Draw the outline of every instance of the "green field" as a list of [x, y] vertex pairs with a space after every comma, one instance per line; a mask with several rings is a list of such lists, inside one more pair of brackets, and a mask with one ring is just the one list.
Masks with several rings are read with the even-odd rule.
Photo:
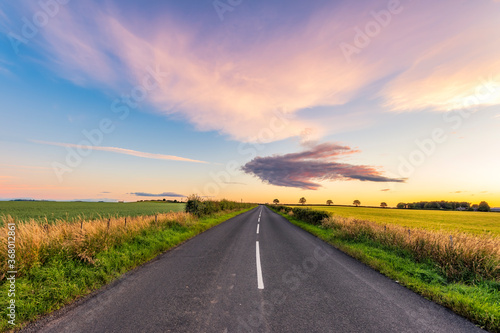
[[73, 221], [82, 218], [89, 220], [114, 216], [120, 217], [131, 216], [152, 215], [156, 213], [163, 213], [171, 211], [184, 211], [185, 207], [185, 203], [149, 202], [115, 203], [103, 202], [62, 202], [20, 201], [0, 201], [0, 225], [3, 224], [3, 217], [9, 215], [21, 221], [32, 219], [39, 221], [45, 221], [45, 217], [50, 224], [58, 220]]
[[500, 213], [488, 212], [449, 211], [429, 210], [390, 209], [359, 207], [331, 206], [296, 206], [294, 207], [309, 208], [326, 211], [336, 215], [374, 221], [383, 224], [395, 224], [411, 228], [418, 228], [431, 230], [450, 231], [461, 231], [476, 234], [488, 234], [498, 236], [500, 235]]

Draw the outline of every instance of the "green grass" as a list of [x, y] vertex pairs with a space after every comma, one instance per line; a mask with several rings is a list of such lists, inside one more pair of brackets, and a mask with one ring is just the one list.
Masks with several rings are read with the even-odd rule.
[[472, 285], [448, 281], [433, 261], [429, 260], [417, 262], [409, 252], [398, 249], [387, 247], [370, 240], [355, 241], [343, 239], [332, 229], [312, 225], [298, 220], [293, 217], [280, 213], [292, 223], [309, 232], [355, 258], [377, 270], [383, 274], [412, 290], [437, 303], [447, 307], [459, 314], [469, 319], [478, 325], [492, 332], [500, 332], [500, 283], [492, 281], [480, 281]]
[[487, 234], [500, 236], [500, 213], [490, 212], [447, 211], [433, 210], [391, 209], [372, 208], [362, 207], [328, 206], [294, 206], [301, 208], [308, 208], [325, 211], [336, 215], [373, 221], [382, 224], [396, 224], [405, 227], [444, 231], [461, 231], [474, 234]]
[[149, 202], [115, 203], [103, 202], [70, 202], [12, 201], [0, 201], [0, 226], [3, 225], [3, 221], [2, 216], [10, 215], [18, 220], [25, 221], [33, 218], [37, 221], [44, 222], [46, 217], [49, 223], [53, 223], [57, 220], [64, 220], [70, 222], [83, 218], [89, 220], [103, 218], [107, 218], [113, 216], [120, 217], [131, 216], [153, 215], [157, 213], [184, 211], [185, 207], [185, 203]]
[[[152, 259], [161, 253], [206, 230], [228, 219], [251, 209], [254, 207], [230, 213], [217, 213], [210, 217], [201, 218], [198, 222], [191, 226], [167, 225], [159, 230], [154, 228], [144, 230], [130, 241], [113, 247], [96, 255], [96, 264], [89, 264], [77, 259], [69, 260], [62, 254], [53, 256], [44, 265], [31, 268], [26, 274], [16, 280], [16, 318], [17, 328], [44, 315], [62, 307], [116, 279], [124, 273]], [[7, 295], [8, 285], [4, 279], [0, 285], [0, 316], [2, 320], [0, 324], [0, 332], [11, 328], [5, 319], [7, 311], [4, 305], [8, 300]]]

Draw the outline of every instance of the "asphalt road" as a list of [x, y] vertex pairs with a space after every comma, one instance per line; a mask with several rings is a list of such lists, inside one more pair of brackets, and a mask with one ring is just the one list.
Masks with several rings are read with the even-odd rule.
[[291, 224], [285, 219], [262, 205], [203, 233], [125, 276], [115, 283], [83, 301], [29, 327], [25, 331], [48, 332], [220, 332], [475, 332], [482, 331], [460, 316], [419, 296]]

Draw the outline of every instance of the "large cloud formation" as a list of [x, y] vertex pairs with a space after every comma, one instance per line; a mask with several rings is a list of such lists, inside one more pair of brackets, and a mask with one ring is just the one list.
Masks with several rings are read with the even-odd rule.
[[312, 180], [354, 180], [378, 182], [404, 182], [404, 179], [390, 178], [383, 176], [375, 167], [360, 165], [354, 165], [336, 161], [340, 156], [359, 152], [358, 150], [354, 150], [347, 146], [343, 146], [331, 143], [323, 143], [315, 146], [305, 151], [297, 153], [292, 153], [284, 155], [275, 155], [267, 157], [257, 157], [243, 166], [242, 170], [248, 174], [252, 174], [259, 178], [263, 181], [273, 185], [306, 189], [315, 190], [322, 186]]
[[[347, 60], [339, 46], [345, 43], [355, 47], [357, 32], [377, 23], [373, 13], [387, 11], [387, 0], [360, 2], [340, 1], [325, 7], [319, 4], [308, 4], [310, 15], [298, 15], [300, 22], [281, 16], [282, 10], [276, 10], [279, 16], [262, 17], [266, 11], [251, 12], [247, 6], [228, 16], [222, 25], [209, 2], [200, 5], [209, 9], [198, 24], [179, 19], [167, 7], [153, 15], [137, 15], [144, 6], [137, 4], [137, 8], [124, 7], [119, 11], [95, 1], [68, 3], [39, 33], [41, 37], [30, 41], [48, 56], [43, 61], [59, 75], [84, 86], [110, 87], [119, 95], [130, 92], [131, 87], [140, 87], [148, 68], [158, 68], [167, 73], [155, 90], [149, 92], [147, 99], [158, 113], [179, 116], [193, 124], [198, 130], [216, 131], [238, 141], [255, 141], [256, 133], [270, 127], [270, 119], [276, 110], [281, 110], [290, 118], [287, 125], [266, 141], [273, 141], [299, 135], [306, 129], [312, 130], [317, 140], [333, 129], [299, 112], [313, 107], [342, 105], [354, 100], [370, 86], [370, 97], [379, 97], [380, 107], [389, 111], [431, 110], [444, 111], [462, 108], [467, 98], [476, 98], [478, 105], [500, 105], [500, 93], [484, 93], [493, 83], [483, 83], [498, 74], [500, 43], [495, 43], [500, 22], [497, 18], [500, 11], [500, 3], [491, 1], [469, 2], [448, 0], [437, 2], [431, 0], [402, 2], [400, 10], [370, 38]], [[32, 13], [41, 10], [34, 1], [32, 7], [11, 17], [31, 17]], [[267, 2], [264, 6], [284, 6]], [[18, 31], [15, 25], [6, 30]], [[445, 25], [442, 13], [447, 13]]]

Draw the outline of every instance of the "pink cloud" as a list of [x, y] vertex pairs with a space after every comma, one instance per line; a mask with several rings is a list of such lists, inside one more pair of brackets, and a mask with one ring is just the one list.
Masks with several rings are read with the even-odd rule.
[[[159, 112], [167, 115], [178, 114], [192, 123], [200, 130], [215, 130], [241, 141], [258, 141], [260, 131], [272, 132], [272, 136], [259, 141], [272, 141], [298, 135], [308, 129], [312, 138], [320, 138], [326, 129], [319, 123], [297, 118], [295, 114], [298, 110], [319, 105], [336, 105], [346, 103], [360, 87], [377, 78], [377, 65], [347, 66], [334, 37], [334, 32], [338, 27], [334, 20], [318, 21], [314, 19], [305, 27], [297, 27], [290, 31], [280, 31], [275, 35], [266, 37], [259, 43], [241, 43], [238, 36], [225, 36], [225, 32], [214, 31], [213, 36], [201, 41], [195, 38], [191, 28], [177, 23], [167, 17], [160, 23], [152, 24], [158, 28], [146, 36], [126, 20], [95, 8], [86, 8], [87, 18], [93, 21], [84, 25], [79, 17], [80, 13], [66, 12], [43, 32], [54, 63], [61, 75], [84, 85], [94, 82], [116, 88], [122, 78], [133, 86], [141, 82], [148, 66], [168, 72], [168, 77], [148, 97]], [[273, 130], [271, 120], [277, 109], [288, 116], [286, 125]], [[344, 13], [333, 13], [339, 20]], [[323, 29], [329, 33], [318, 34]]]
[[[415, 109], [448, 110], [475, 91], [478, 85], [478, 77], [493, 74], [500, 64], [498, 57], [500, 44], [491, 42], [499, 28], [497, 3], [489, 2], [474, 5], [450, 0], [438, 3], [429, 1], [403, 3], [402, 13], [393, 16], [391, 22], [348, 62], [339, 48], [340, 43], [353, 43], [356, 27], [364, 29], [367, 23], [374, 20], [369, 11], [385, 10], [387, 1], [373, 2], [363, 8], [351, 3], [340, 4], [334, 8], [319, 8], [305, 24], [281, 27], [260, 35], [258, 42], [237, 31], [216, 28], [200, 40], [196, 28], [163, 14], [161, 22], [147, 21], [148, 31], [144, 31], [143, 24], [92, 5], [85, 5], [85, 10], [80, 10], [75, 3], [72, 10], [64, 11], [43, 32], [54, 70], [61, 75], [81, 84], [102, 84], [121, 94], [140, 84], [147, 72], [146, 67], [158, 68], [168, 73], [157, 89], [149, 93], [148, 100], [160, 114], [181, 116], [202, 131], [214, 130], [240, 141], [272, 141], [298, 135], [307, 130], [313, 140], [321, 137], [331, 128], [319, 120], [315, 121], [297, 115], [299, 110], [320, 106], [342, 105], [354, 99], [369, 86], [386, 79], [386, 85], [372, 87], [372, 97], [381, 97], [383, 107], [389, 110], [411, 110]], [[287, 115], [286, 126], [273, 127], [271, 122], [277, 109]], [[500, 103], [500, 97], [493, 96], [486, 103], [491, 105]], [[442, 12], [449, 13], [444, 22]]]

